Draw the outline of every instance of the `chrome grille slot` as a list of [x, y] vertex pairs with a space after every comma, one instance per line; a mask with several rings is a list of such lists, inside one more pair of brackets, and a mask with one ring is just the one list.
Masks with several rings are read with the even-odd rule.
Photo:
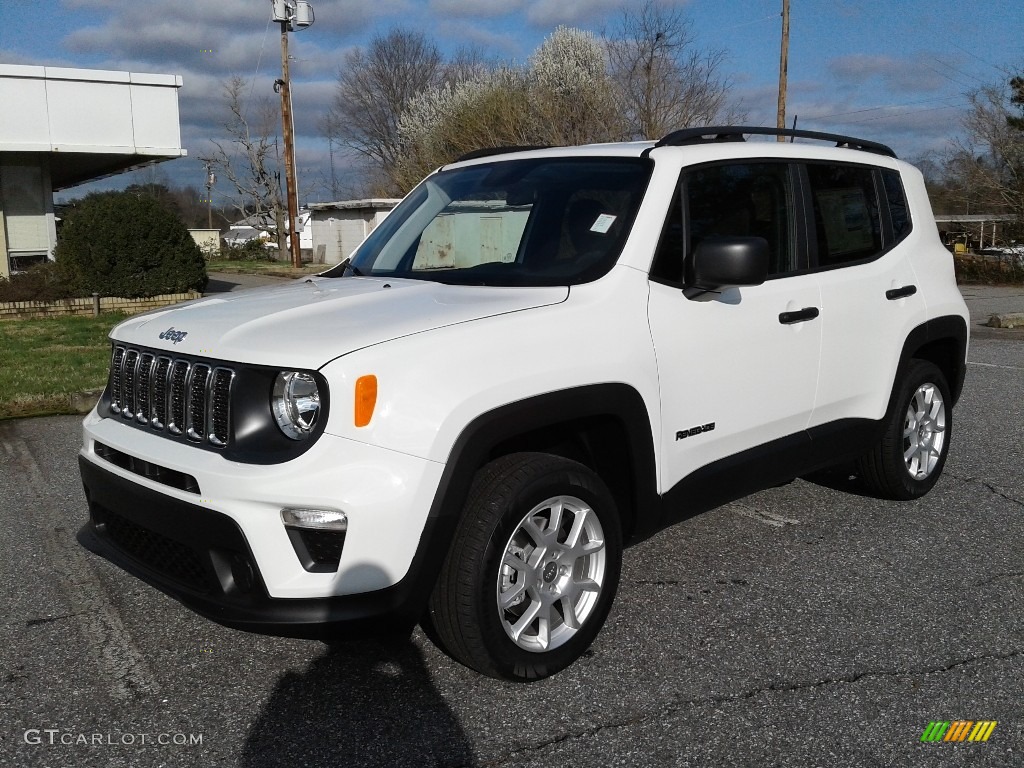
[[234, 372], [227, 368], [219, 367], [214, 370], [209, 389], [208, 439], [213, 445], [224, 446], [228, 440], [230, 424], [230, 389], [234, 376]]
[[152, 387], [152, 378], [154, 355], [150, 353], [142, 353], [139, 357], [137, 377], [136, 418], [138, 422], [144, 424], [151, 419]]
[[191, 366], [186, 360], [175, 360], [171, 366], [168, 378], [168, 391], [167, 395], [168, 409], [168, 420], [167, 427], [171, 434], [182, 435], [185, 427], [185, 417], [187, 394], [187, 381]]
[[109, 390], [109, 412], [119, 415], [139, 428], [155, 430], [169, 437], [182, 438], [216, 448], [224, 448], [230, 439], [231, 425], [231, 392], [235, 376], [234, 369], [211, 362], [169, 356], [152, 350], [134, 348], [118, 344], [112, 350]]
[[203, 364], [197, 364], [193, 367], [187, 388], [186, 433], [190, 440], [201, 441], [206, 438], [207, 406], [207, 385], [210, 378], [210, 366]]
[[152, 399], [153, 406], [150, 423], [156, 429], [164, 429], [167, 421], [167, 378], [171, 363], [170, 357], [157, 357], [153, 374]]
[[128, 420], [134, 418], [134, 411], [136, 407], [137, 389], [136, 385], [137, 377], [137, 370], [139, 354], [137, 350], [127, 349], [124, 354], [122, 365], [121, 383], [123, 390], [123, 403], [121, 409], [121, 415]]
[[121, 346], [115, 346], [113, 350], [111, 364], [110, 388], [111, 400], [111, 411], [116, 414], [120, 414], [122, 406], [123, 393], [122, 374], [122, 368], [125, 348]]

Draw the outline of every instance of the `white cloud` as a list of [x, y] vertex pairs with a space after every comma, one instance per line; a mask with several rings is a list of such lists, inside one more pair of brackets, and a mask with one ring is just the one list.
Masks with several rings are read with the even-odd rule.
[[877, 87], [879, 80], [888, 92], [901, 94], [932, 93], [948, 86], [950, 78], [941, 72], [941, 60], [927, 53], [919, 53], [912, 56], [899, 58], [887, 55], [871, 55], [859, 54], [830, 59], [827, 65], [829, 70], [842, 85], [856, 87], [862, 86]]
[[521, 12], [525, 4], [525, 0], [506, 0], [502, 2], [495, 2], [495, 0], [430, 0], [429, 7], [432, 14], [445, 14], [461, 17], [492, 18]]
[[524, 46], [520, 38], [503, 33], [489, 30], [468, 22], [451, 20], [438, 23], [434, 29], [438, 36], [450, 40], [459, 41], [462, 46], [477, 47], [483, 50], [486, 55], [500, 59], [507, 56], [524, 58], [533, 50], [531, 45]]
[[[637, 1], [624, 2], [623, 0], [531, 0], [527, 12], [527, 19], [531, 24], [541, 27], [553, 27], [559, 24], [580, 24], [590, 27], [602, 17], [625, 10], [628, 5]], [[689, 4], [689, 0], [659, 0], [658, 4], [666, 6], [677, 6]]]

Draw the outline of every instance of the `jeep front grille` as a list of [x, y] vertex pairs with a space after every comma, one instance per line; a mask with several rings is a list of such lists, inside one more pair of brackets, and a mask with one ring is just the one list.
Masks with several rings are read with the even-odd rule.
[[109, 388], [111, 413], [174, 436], [185, 436], [189, 441], [205, 443], [221, 449], [229, 439], [231, 386], [235, 373], [230, 368], [171, 357], [150, 351], [115, 345], [112, 356]]

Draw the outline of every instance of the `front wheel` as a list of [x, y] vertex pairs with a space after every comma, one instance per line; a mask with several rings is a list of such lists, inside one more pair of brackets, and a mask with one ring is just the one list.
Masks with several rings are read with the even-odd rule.
[[928, 492], [938, 480], [947, 457], [952, 427], [952, 401], [947, 383], [941, 371], [931, 362], [914, 359], [910, 364], [901, 382], [893, 409], [886, 417], [885, 432], [880, 440], [859, 462], [860, 476], [873, 491], [886, 498], [905, 500], [917, 498]]
[[600, 479], [584, 465], [549, 454], [525, 453], [501, 457], [477, 472], [459, 529], [430, 602], [429, 618], [433, 635], [453, 658], [489, 676], [530, 681], [552, 675], [575, 661], [593, 642], [609, 611], [618, 584], [622, 547], [619, 517], [614, 500]]

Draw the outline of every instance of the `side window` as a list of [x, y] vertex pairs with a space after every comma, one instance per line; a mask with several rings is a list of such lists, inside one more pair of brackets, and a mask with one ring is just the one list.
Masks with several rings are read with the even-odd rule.
[[[795, 239], [795, 212], [792, 177], [789, 164], [748, 162], [705, 166], [684, 173], [673, 200], [651, 272], [652, 279], [673, 284], [683, 284], [683, 254], [692, 254], [704, 238], [738, 236], [764, 238], [769, 245], [769, 277], [795, 271], [798, 267]], [[683, 225], [684, 210], [686, 218], [685, 229]]]
[[692, 254], [703, 239], [714, 236], [747, 236], [765, 238], [769, 247], [769, 275], [775, 275], [794, 271], [796, 266], [793, 193], [789, 166], [781, 163], [739, 163], [703, 167], [685, 174], [683, 185], [688, 219], [686, 251]]
[[895, 242], [899, 242], [911, 232], [912, 224], [899, 171], [884, 169], [882, 173], [883, 186], [886, 195]]
[[660, 239], [650, 274], [652, 280], [682, 287], [683, 280], [683, 227], [679, 187], [677, 187], [673, 196], [670, 209]]
[[878, 199], [875, 186], [873, 169], [863, 166], [821, 164], [807, 165], [816, 234], [818, 267], [837, 266], [874, 257], [882, 251], [882, 243]]

